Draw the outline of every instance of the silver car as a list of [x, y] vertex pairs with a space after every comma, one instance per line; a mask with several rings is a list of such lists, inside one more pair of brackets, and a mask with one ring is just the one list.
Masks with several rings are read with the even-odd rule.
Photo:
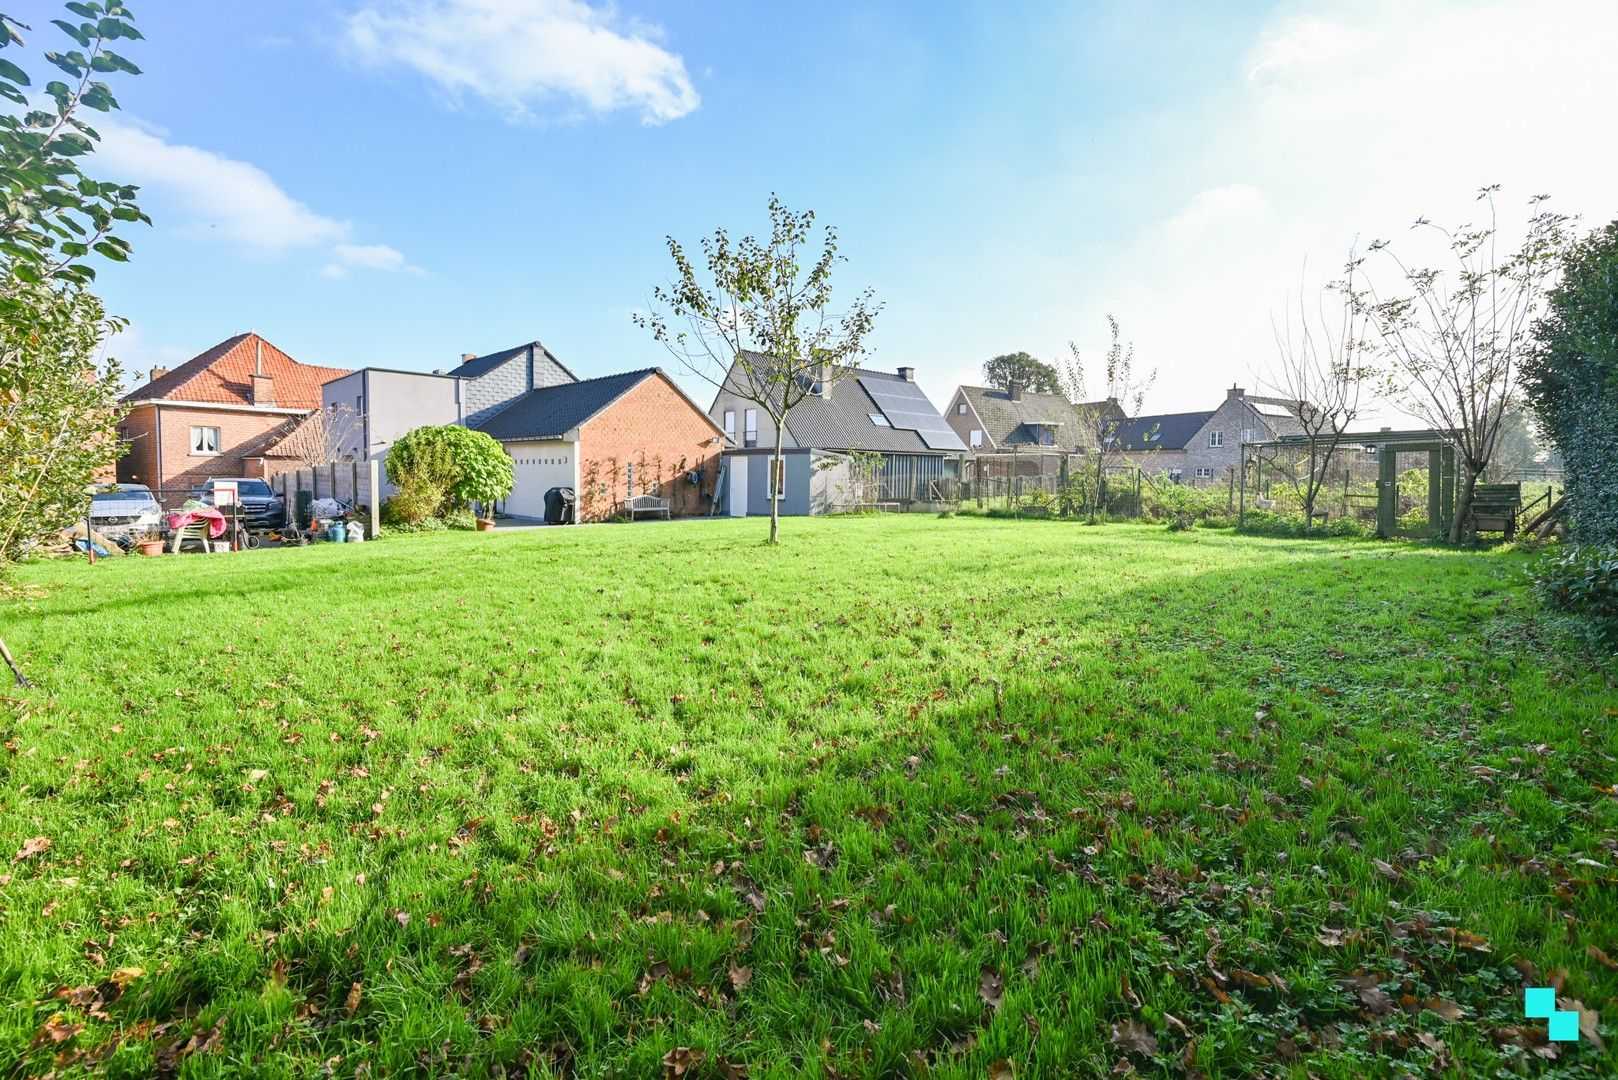
[[135, 484], [116, 484], [92, 493], [89, 516], [93, 529], [107, 537], [127, 544], [160, 534], [162, 527], [162, 507], [147, 486]]

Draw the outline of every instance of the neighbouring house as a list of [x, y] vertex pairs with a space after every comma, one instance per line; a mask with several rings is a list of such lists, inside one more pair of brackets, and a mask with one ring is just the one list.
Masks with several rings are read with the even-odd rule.
[[[731, 448], [725, 453], [724, 478], [716, 495], [722, 512], [734, 516], [767, 515], [773, 498], [783, 515], [806, 515], [871, 503], [928, 504], [937, 501], [939, 481], [959, 480], [967, 446], [943, 419], [915, 381], [914, 367], [901, 367], [894, 373], [848, 367], [835, 380], [823, 377], [808, 384], [809, 394], [789, 411], [783, 435], [783, 467], [772, 469], [776, 432], [768, 412], [740, 394], [737, 368], [733, 366], [709, 410], [709, 417], [718, 424]], [[861, 458], [865, 455], [880, 455], [880, 462]]]
[[496, 413], [530, 391], [579, 381], [541, 342], [535, 341], [482, 356], [466, 352], [455, 369], [427, 372], [368, 366], [328, 381], [321, 390], [327, 410], [351, 412], [350, 435], [339, 448], [339, 456], [384, 462], [392, 442], [415, 427], [461, 423], [473, 426]]
[[674, 516], [709, 512], [718, 462], [725, 443], [723, 432], [659, 367], [644, 369], [533, 389], [470, 426], [498, 440], [514, 460], [515, 486], [498, 510], [513, 517], [539, 519], [544, 515], [546, 493], [555, 486], [576, 491], [578, 520], [601, 520], [618, 514], [627, 498], [646, 493], [667, 500]]
[[1231, 387], [1219, 407], [1209, 411], [1146, 415], [1120, 421], [1113, 432], [1123, 459], [1151, 474], [1163, 474], [1177, 482], [1204, 484], [1227, 482], [1232, 473], [1239, 469], [1243, 445], [1304, 433], [1296, 402], [1278, 398], [1249, 395], [1239, 386]]
[[347, 374], [345, 369], [300, 363], [254, 332], [233, 336], [172, 370], [154, 366], [149, 381], [121, 398], [128, 411], [119, 427], [126, 449], [116, 469], [118, 482], [143, 484], [161, 492], [178, 494], [212, 477], [268, 475], [278, 444], [322, 403], [322, 384]]
[[1017, 476], [1059, 475], [1061, 471], [1062, 455], [1094, 453], [1102, 426], [1126, 419], [1125, 412], [1115, 399], [1076, 403], [1070, 402], [1064, 395], [1029, 391], [1017, 380], [1004, 387], [959, 386], [945, 411], [945, 418], [973, 455], [1002, 455], [998, 464], [1007, 476], [1014, 460]]

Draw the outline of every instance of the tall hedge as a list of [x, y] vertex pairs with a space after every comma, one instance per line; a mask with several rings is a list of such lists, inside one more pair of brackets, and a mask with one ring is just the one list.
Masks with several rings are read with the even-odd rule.
[[1549, 295], [1547, 315], [1536, 327], [1537, 344], [1524, 368], [1524, 385], [1546, 436], [1562, 453], [1574, 536], [1582, 544], [1618, 545], [1618, 224], [1617, 220], [1573, 245], [1565, 258], [1563, 280]]

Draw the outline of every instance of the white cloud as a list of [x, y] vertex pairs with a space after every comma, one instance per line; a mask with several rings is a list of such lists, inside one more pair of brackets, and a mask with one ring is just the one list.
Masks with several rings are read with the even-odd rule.
[[97, 126], [103, 137], [95, 157], [105, 173], [159, 191], [183, 210], [187, 231], [215, 237], [255, 252], [273, 254], [339, 240], [350, 232], [349, 223], [318, 214], [282, 190], [270, 176], [255, 166], [196, 147], [173, 143], [150, 131], [118, 123], [103, 122]]
[[320, 272], [325, 276], [335, 278], [346, 277], [350, 269], [357, 268], [389, 272], [406, 272], [419, 275], [425, 273], [421, 268], [409, 264], [403, 253], [392, 247], [384, 244], [359, 245], [345, 243], [334, 246], [333, 261], [325, 265]]
[[486, 99], [514, 119], [533, 119], [539, 110], [553, 116], [580, 109], [599, 114], [625, 109], [638, 111], [643, 124], [660, 124], [686, 115], [698, 108], [699, 98], [681, 58], [653, 42], [662, 32], [637, 21], [620, 21], [610, 7], [597, 8], [578, 0], [393, 0], [359, 9], [346, 20], [347, 42], [359, 60], [374, 67], [399, 66], [416, 70], [452, 96], [470, 95]]
[[1271, 314], [1296, 295], [1305, 265], [1311, 282], [1331, 277], [1352, 247], [1383, 237], [1408, 250], [1423, 243], [1408, 227], [1420, 215], [1451, 225], [1481, 220], [1475, 194], [1484, 184], [1503, 184], [1498, 203], [1503, 231], [1521, 228], [1530, 196], [1549, 191], [1554, 208], [1603, 224], [1618, 211], [1610, 177], [1618, 172], [1618, 143], [1599, 137], [1618, 108], [1618, 85], [1608, 78], [1610, 42], [1618, 38], [1618, 6], [1599, 0], [1545, 4], [1534, 0], [1319, 1], [1282, 8], [1229, 71], [1229, 88], [1157, 118], [1173, 148], [1149, 147], [1122, 168], [1144, 178], [1162, 174], [1163, 153], [1171, 153], [1175, 168], [1162, 213], [1142, 224], [1102, 278], [1076, 272], [1075, 288], [1089, 300], [1077, 323], [1100, 326], [1103, 311], [1116, 310], [1140, 357], [1163, 371], [1149, 408], [1206, 408], [1232, 380], [1249, 384], [1274, 361]]
[[171, 142], [158, 130], [105, 120], [97, 125], [102, 137], [95, 157], [106, 174], [142, 186], [144, 196], [155, 195], [162, 205], [154, 209], [148, 197], [142, 200], [157, 222], [177, 221], [179, 231], [194, 237], [222, 241], [252, 255], [277, 257], [300, 251], [326, 248], [342, 274], [352, 267], [389, 271], [422, 272], [407, 263], [403, 254], [385, 244], [357, 245], [350, 242], [352, 223], [320, 214], [282, 189], [274, 179], [257, 166], [197, 147]]

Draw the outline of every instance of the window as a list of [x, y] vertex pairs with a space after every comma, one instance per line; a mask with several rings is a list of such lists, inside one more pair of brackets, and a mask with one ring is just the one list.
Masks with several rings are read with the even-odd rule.
[[736, 415], [734, 410], [725, 410], [723, 414], [723, 431], [728, 440], [734, 442], [736, 433]]
[[875, 426], [892, 427], [887, 417], [880, 413], [868, 414], [870, 419]]
[[785, 460], [771, 458], [771, 471], [774, 478], [774, 490], [773, 497], [778, 500], [784, 498], [785, 488]]
[[982, 446], [983, 442], [983, 432], [979, 429], [973, 429], [970, 433], [970, 437], [969, 441], [972, 448], [977, 448]]
[[1143, 437], [1143, 442], [1155, 442], [1160, 440], [1161, 436], [1161, 432], [1157, 430], [1153, 430], [1145, 433]]
[[220, 451], [220, 429], [216, 427], [205, 427], [193, 426], [190, 430], [190, 443], [192, 455], [217, 455]]
[[1212, 478], [1214, 474], [1213, 468], [1199, 467], [1195, 471], [1196, 478]]
[[1242, 430], [1242, 443], [1251, 443], [1255, 441], [1254, 436], [1254, 429], [1248, 428]]
[[967, 412], [968, 407], [966, 402], [963, 401], [957, 404], [957, 415], [965, 416]]
[[743, 446], [748, 447], [756, 447], [758, 442], [757, 409], [750, 408], [745, 411], [744, 418], [745, 422], [744, 441]]
[[1209, 432], [1209, 440], [1208, 444], [1210, 448], [1218, 448], [1223, 446], [1223, 437], [1224, 433], [1218, 430]]
[[1171, 482], [1178, 484], [1182, 483], [1183, 475], [1183, 470], [1170, 470], [1168, 475]]
[[356, 395], [355, 404], [355, 411], [357, 415], [363, 415], [364, 411], [364, 394]]

